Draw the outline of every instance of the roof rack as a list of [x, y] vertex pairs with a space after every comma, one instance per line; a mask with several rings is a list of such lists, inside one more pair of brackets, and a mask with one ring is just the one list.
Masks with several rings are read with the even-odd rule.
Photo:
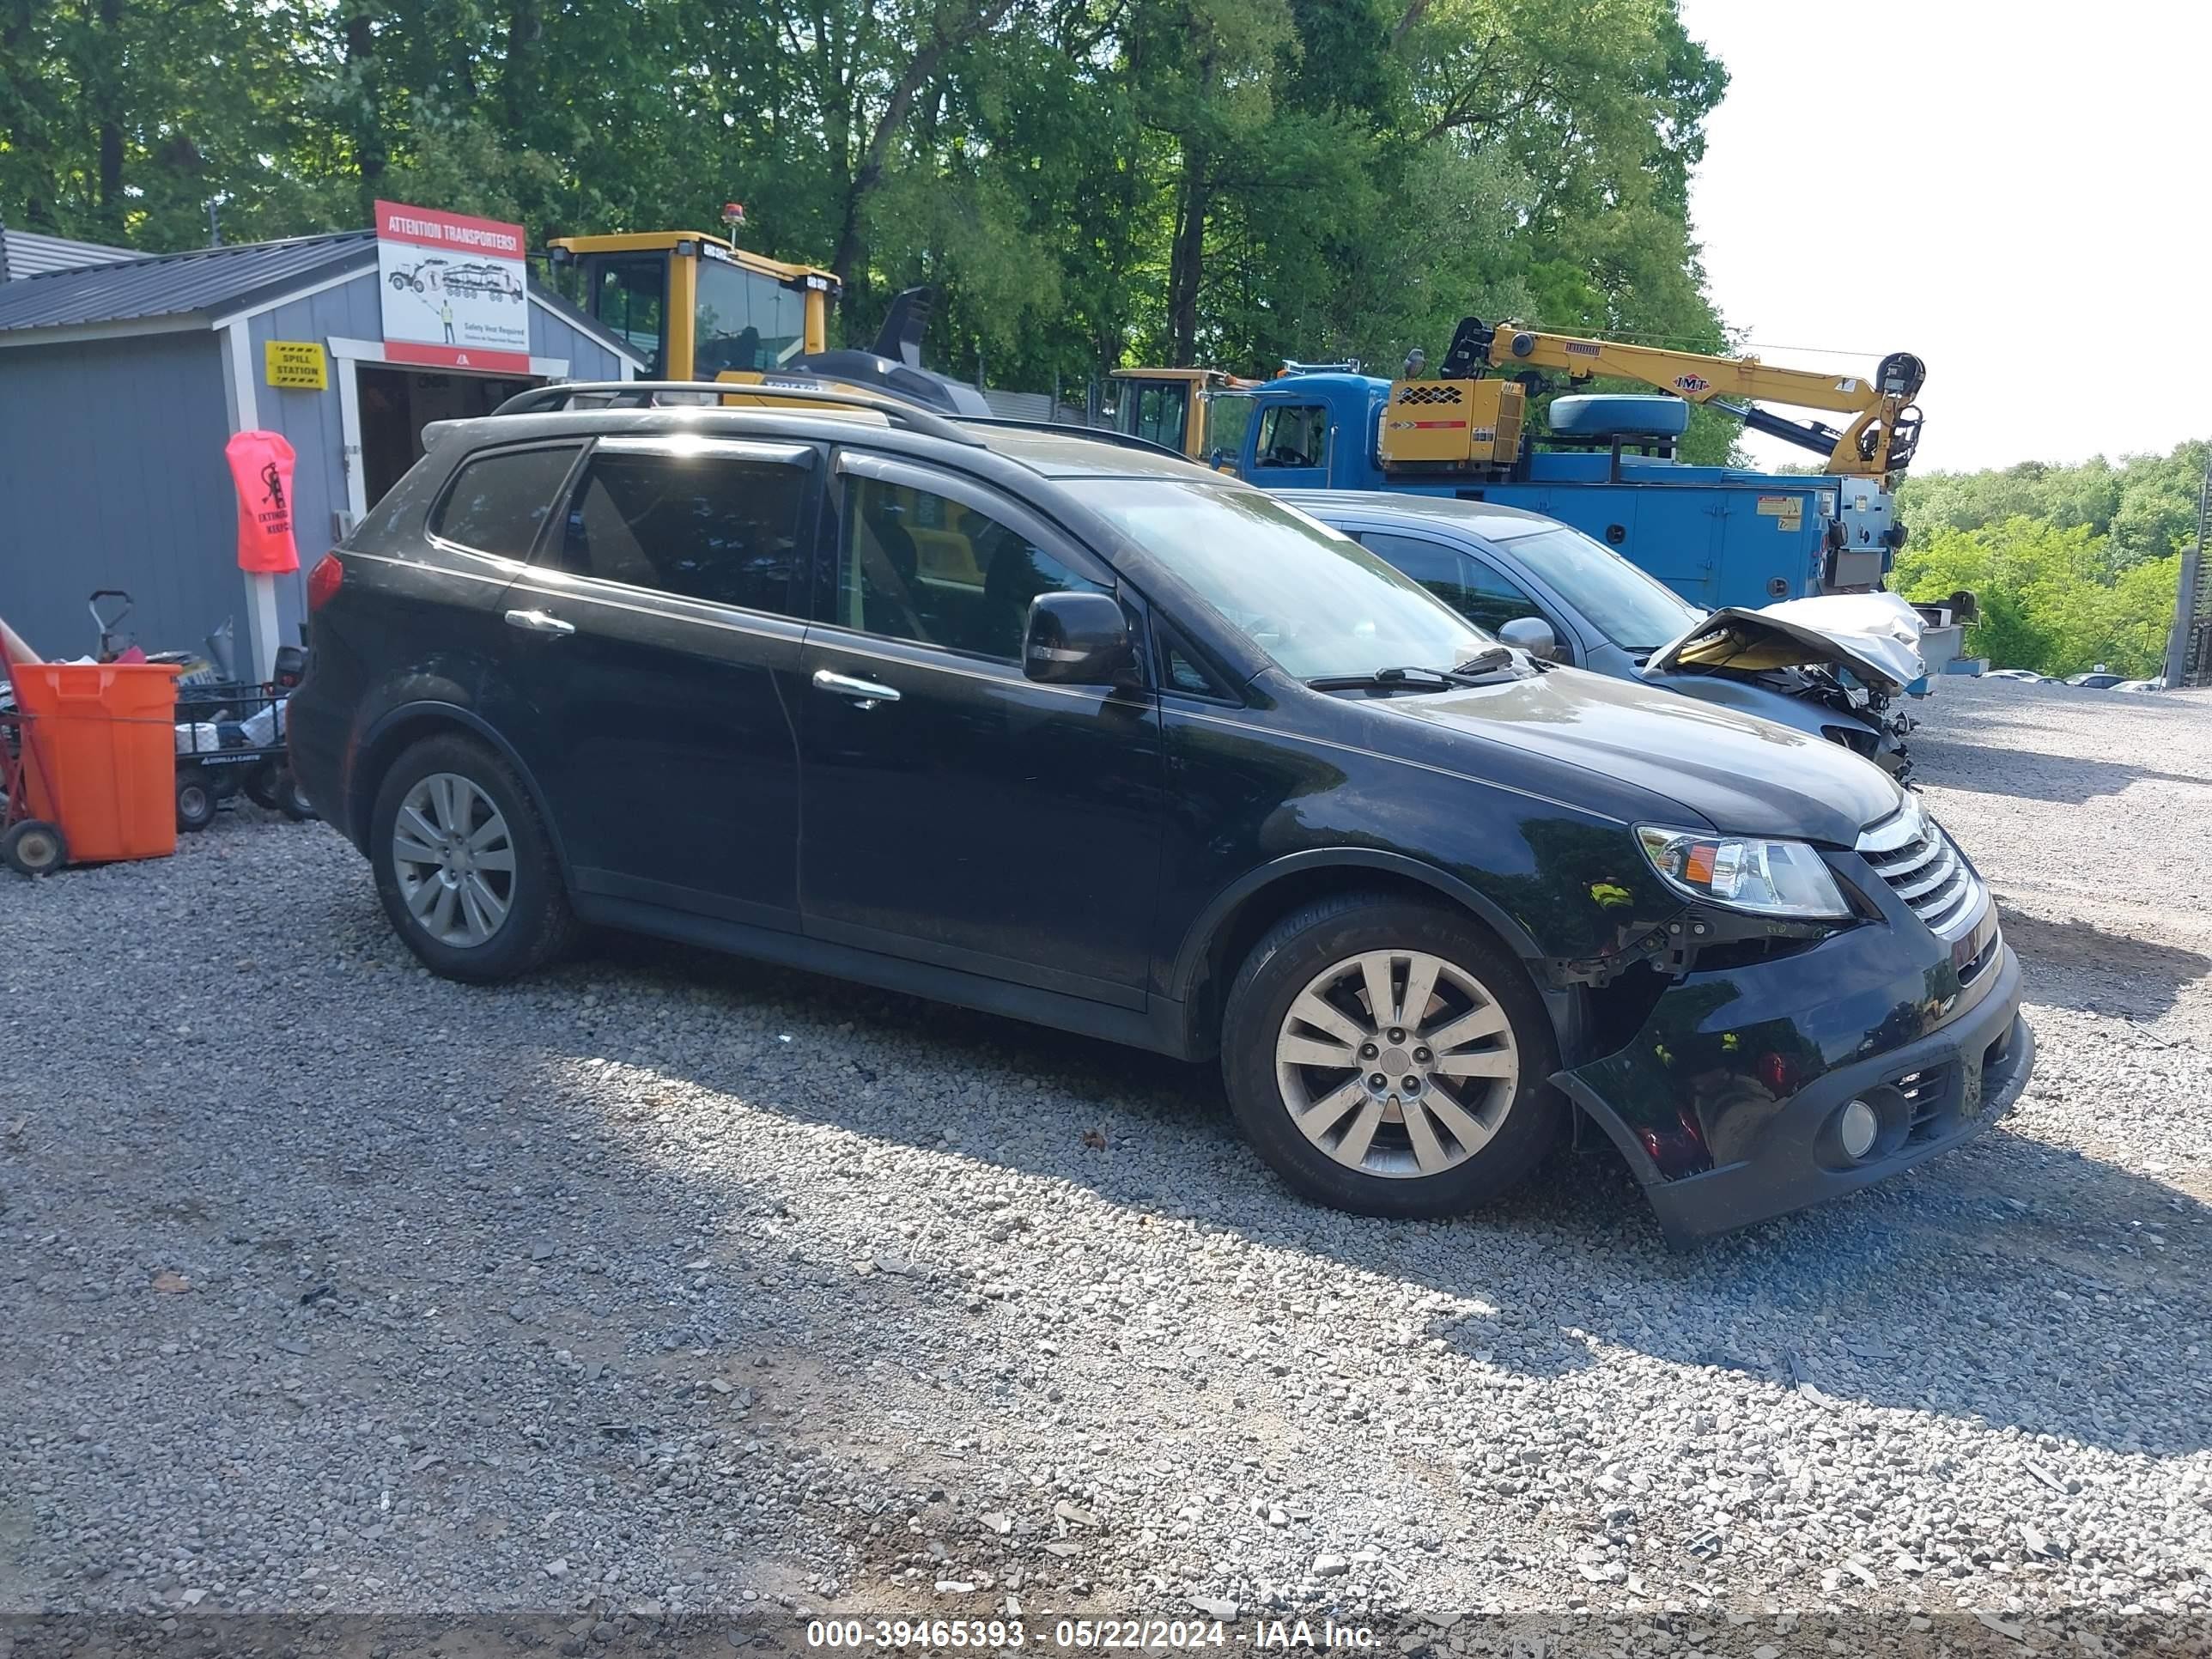
[[1190, 459], [1182, 452], [1150, 440], [1112, 428], [1087, 427], [1064, 422], [1033, 421], [1012, 417], [963, 416], [960, 418], [963, 425], [1046, 432], [1160, 454], [1183, 460]]
[[699, 407], [695, 404], [664, 402], [662, 393], [706, 394], [786, 400], [799, 404], [854, 408], [876, 412], [924, 434], [969, 447], [983, 447], [983, 441], [944, 416], [902, 400], [864, 392], [733, 381], [620, 381], [560, 382], [525, 391], [504, 401], [493, 413], [497, 416], [557, 412], [574, 407], [579, 398], [590, 400], [586, 406], [609, 408]]

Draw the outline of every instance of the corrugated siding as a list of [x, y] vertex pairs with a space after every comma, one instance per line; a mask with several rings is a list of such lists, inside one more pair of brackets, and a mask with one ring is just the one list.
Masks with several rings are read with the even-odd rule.
[[38, 651], [52, 659], [89, 653], [95, 641], [85, 601], [94, 588], [123, 587], [137, 600], [130, 627], [148, 649], [192, 647], [226, 617], [234, 617], [240, 644], [247, 639], [246, 588], [234, 562], [235, 507], [222, 450], [229, 433], [218, 339], [211, 334], [195, 332], [0, 351], [0, 610]]
[[1036, 393], [988, 389], [982, 394], [994, 415], [1001, 418], [1044, 422], [1053, 420], [1054, 401], [1049, 393]]
[[21, 230], [0, 228], [0, 267], [10, 281], [45, 273], [131, 259], [139, 257], [131, 250]]
[[536, 357], [568, 360], [568, 379], [579, 380], [605, 380], [623, 379], [620, 358], [613, 350], [535, 302], [529, 307], [530, 353]]

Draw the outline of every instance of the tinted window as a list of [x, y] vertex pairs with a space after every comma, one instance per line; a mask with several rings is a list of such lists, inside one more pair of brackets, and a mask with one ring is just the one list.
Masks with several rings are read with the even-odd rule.
[[434, 517], [430, 528], [436, 536], [476, 550], [515, 559], [527, 558], [575, 458], [574, 445], [486, 454], [465, 463]]
[[1322, 406], [1293, 406], [1276, 404], [1261, 413], [1255, 465], [1263, 467], [1319, 467], [1325, 459], [1327, 414]]
[[1466, 562], [1456, 550], [1424, 538], [1370, 532], [1358, 536], [1358, 540], [1454, 608], [1468, 615], [1468, 597], [1464, 569]]
[[1226, 684], [1176, 629], [1163, 621], [1156, 621], [1155, 632], [1164, 683], [1169, 689], [1197, 696], [1225, 700], [1232, 696]]
[[1546, 617], [1540, 606], [1516, 582], [1485, 562], [1423, 538], [1371, 532], [1358, 539], [1484, 629], [1494, 633], [1507, 623], [1524, 617]]
[[1101, 585], [1082, 577], [1016, 532], [960, 502], [929, 492], [872, 479], [847, 480], [835, 620], [859, 630], [965, 651], [1010, 662], [1018, 661], [1030, 601], [1040, 593], [1054, 591], [1105, 592]]
[[799, 520], [807, 474], [792, 465], [708, 454], [680, 456], [603, 452], [593, 456], [568, 511], [560, 550], [563, 567], [576, 573], [727, 605], [792, 616], [794, 568], [801, 556]]

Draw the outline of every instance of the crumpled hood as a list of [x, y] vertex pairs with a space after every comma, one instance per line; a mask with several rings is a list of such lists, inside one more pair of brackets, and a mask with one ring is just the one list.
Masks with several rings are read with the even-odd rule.
[[1893, 695], [1925, 676], [1927, 671], [1919, 649], [1923, 621], [1909, 604], [1892, 592], [1826, 596], [1786, 601], [1756, 610], [1733, 606], [1711, 612], [1650, 657], [1643, 666], [1646, 674], [1659, 674], [1678, 667], [1732, 668], [1747, 672], [1839, 663], [1874, 690]]
[[[1865, 826], [1896, 811], [1905, 796], [1885, 772], [1838, 744], [1760, 719], [1638, 684], [1573, 669], [1556, 668], [1538, 675], [1443, 694], [1378, 700], [1364, 706], [1382, 715], [1421, 721], [1570, 767], [1598, 773], [1688, 808], [1691, 829], [1699, 818], [1722, 832], [1802, 839], [1849, 847]], [[1532, 786], [1572, 802], [1576, 786], [1564, 776], [1549, 789], [1531, 780]], [[1463, 763], [1469, 773], [1486, 775], [1481, 758], [1474, 755]]]

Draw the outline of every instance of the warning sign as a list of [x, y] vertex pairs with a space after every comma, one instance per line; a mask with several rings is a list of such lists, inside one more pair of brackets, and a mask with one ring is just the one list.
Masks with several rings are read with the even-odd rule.
[[1778, 531], [1787, 532], [1800, 531], [1802, 526], [1803, 501], [1801, 496], [1791, 495], [1763, 495], [1759, 498], [1756, 511], [1760, 516], [1770, 516], [1776, 519]]
[[322, 347], [315, 343], [271, 340], [264, 343], [264, 379], [270, 387], [322, 391], [328, 386], [327, 362]]
[[379, 200], [376, 204], [380, 282], [386, 362], [526, 374], [529, 362], [527, 286], [524, 264], [525, 236], [520, 226]]

